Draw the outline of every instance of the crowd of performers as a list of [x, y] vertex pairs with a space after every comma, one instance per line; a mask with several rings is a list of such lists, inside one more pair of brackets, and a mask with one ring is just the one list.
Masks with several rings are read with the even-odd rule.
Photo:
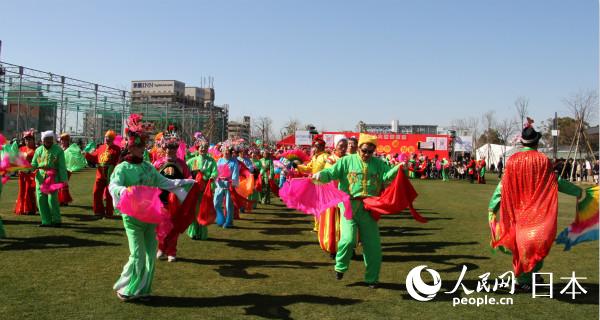
[[[381, 214], [393, 214], [408, 208], [417, 221], [426, 222], [411, 205], [417, 195], [408, 179], [448, 178], [448, 170], [453, 164], [445, 158], [429, 159], [420, 155], [400, 156], [376, 155], [377, 137], [366, 134], [350, 138], [340, 135], [334, 136], [334, 149], [328, 150], [323, 139], [315, 139], [310, 150], [295, 149], [274, 151], [267, 146], [242, 140], [227, 141], [213, 145], [199, 132], [194, 135], [192, 145], [188, 148], [174, 126], [155, 135], [153, 145], [148, 149], [154, 128], [139, 115], [133, 113], [128, 120], [125, 138], [111, 130], [107, 131], [101, 146], [88, 145], [83, 151], [71, 142], [68, 134], [62, 134], [55, 144], [56, 135], [52, 131], [41, 132], [42, 145], [36, 147], [34, 130], [23, 132], [24, 146], [4, 145], [3, 158], [10, 158], [10, 165], [3, 161], [0, 173], [6, 175], [10, 168], [18, 168], [18, 194], [14, 211], [18, 216], [39, 213], [41, 220], [40, 227], [61, 227], [60, 206], [67, 206], [72, 200], [68, 183], [71, 173], [91, 164], [97, 168], [93, 191], [93, 214], [97, 219], [121, 217], [128, 238], [130, 257], [114, 287], [120, 300], [145, 299], [150, 296], [156, 258], [173, 262], [177, 261], [177, 244], [180, 234], [185, 233], [193, 240], [208, 240], [208, 225], [213, 223], [223, 228], [232, 228], [242, 212], [251, 212], [260, 204], [270, 204], [272, 196], [280, 196], [289, 207], [314, 214], [314, 228], [321, 248], [335, 259], [335, 279], [342, 280], [359, 243], [362, 247], [365, 269], [364, 283], [373, 288], [377, 287], [382, 260], [382, 253], [378, 222]], [[584, 193], [580, 188], [556, 176], [548, 159], [536, 150], [540, 134], [529, 124], [522, 132], [523, 149], [507, 161], [504, 175], [489, 204], [489, 219], [492, 232], [492, 245], [513, 256], [513, 266], [519, 285], [526, 289], [531, 283], [531, 273], [539, 270], [556, 236], [557, 190], [581, 198]], [[485, 183], [485, 160], [466, 159], [465, 168], [472, 182]], [[320, 194], [330, 194], [329, 199], [301, 199], [302, 195], [320, 189]], [[0, 237], [5, 235], [0, 221]]]

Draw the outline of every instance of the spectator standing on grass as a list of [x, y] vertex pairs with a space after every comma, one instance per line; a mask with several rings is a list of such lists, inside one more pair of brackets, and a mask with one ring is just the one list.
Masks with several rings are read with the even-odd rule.
[[502, 178], [502, 172], [504, 169], [504, 162], [501, 157], [500, 160], [498, 162], [498, 167], [497, 165], [498, 173], [498, 179]]

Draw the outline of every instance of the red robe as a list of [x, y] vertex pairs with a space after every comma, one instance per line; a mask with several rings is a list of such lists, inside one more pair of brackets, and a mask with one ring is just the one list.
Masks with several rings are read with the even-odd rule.
[[[58, 197], [60, 205], [69, 205], [67, 204], [73, 201], [73, 200], [70, 194], [68, 185], [67, 185], [58, 190]], [[73, 172], [67, 171], [68, 177], [67, 181], [71, 179], [70, 178]]]
[[502, 180], [499, 229], [495, 239], [492, 243], [494, 247], [502, 246], [512, 251], [514, 272], [516, 276], [524, 272], [530, 272], [536, 264], [546, 257], [556, 237], [558, 205], [558, 181], [549, 159], [543, 154], [532, 150], [520, 152], [510, 157], [507, 162]]
[[[29, 172], [20, 171], [18, 175], [19, 177], [19, 181], [18, 185], [19, 189], [15, 207], [15, 214], [19, 215], [34, 214], [37, 210], [36, 198], [35, 193], [36, 188], [35, 177], [35, 171]], [[23, 146], [19, 148], [19, 152], [25, 155], [27, 161], [31, 163], [36, 148], [30, 148], [27, 146]]]
[[[109, 146], [105, 144], [103, 144], [91, 153], [86, 153], [85, 156], [87, 161], [97, 164], [96, 179], [93, 191], [93, 211], [95, 215], [111, 217], [114, 212], [112, 201], [112, 198], [108, 190], [108, 185], [111, 171], [118, 163], [120, 155], [120, 148], [114, 144]], [[103, 199], [106, 199], [106, 205], [105, 207]]]
[[481, 175], [482, 169], [484, 169], [486, 165], [486, 164], [485, 160], [481, 159], [483, 160], [479, 160], [477, 167], [477, 177], [478, 183], [483, 184], [485, 184], [485, 176]]
[[471, 159], [467, 166], [465, 167], [469, 170], [467, 171], [468, 175], [471, 175], [475, 174], [475, 166], [476, 168], [475, 160]]
[[398, 170], [397, 176], [389, 186], [382, 192], [380, 196], [368, 197], [363, 199], [364, 208], [369, 211], [374, 220], [378, 221], [381, 215], [399, 213], [405, 209], [408, 208], [414, 219], [422, 223], [426, 223], [427, 219], [421, 216], [414, 208], [412, 203], [418, 195], [416, 191], [402, 170]]

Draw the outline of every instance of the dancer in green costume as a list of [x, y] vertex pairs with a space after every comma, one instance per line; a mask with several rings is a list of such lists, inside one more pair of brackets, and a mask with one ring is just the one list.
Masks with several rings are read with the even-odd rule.
[[67, 172], [64, 153], [61, 147], [54, 143], [55, 135], [53, 131], [46, 131], [42, 133], [42, 139], [43, 145], [37, 148], [34, 154], [31, 165], [37, 172], [35, 177], [36, 183], [36, 198], [41, 218], [41, 223], [40, 227], [60, 227], [61, 223], [60, 207], [58, 197], [58, 191], [48, 194], [41, 193], [40, 187], [46, 178], [50, 170], [54, 170], [55, 174], [55, 182], [67, 182]]
[[347, 156], [340, 159], [331, 167], [323, 170], [313, 175], [313, 179], [323, 182], [334, 180], [339, 181], [339, 189], [349, 194], [351, 198], [353, 217], [349, 220], [345, 218], [341, 218], [341, 236], [338, 246], [335, 269], [337, 279], [341, 280], [348, 269], [357, 240], [357, 230], [363, 247], [363, 255], [366, 268], [365, 281], [371, 288], [375, 288], [378, 281], [382, 258], [381, 244], [378, 225], [369, 212], [364, 209], [362, 198], [380, 195], [384, 187], [384, 183], [393, 180], [400, 166], [390, 167], [382, 160], [373, 156], [377, 143], [376, 137], [361, 133], [359, 140], [359, 153]]
[[[191, 179], [171, 180], [159, 174], [149, 162], [143, 160], [144, 149], [148, 135], [146, 131], [150, 129], [150, 125], [141, 122], [141, 116], [133, 113], [128, 121], [128, 153], [120, 164], [116, 166], [110, 178], [109, 191], [112, 196], [115, 209], [122, 195], [130, 186], [152, 186], [175, 193], [181, 202], [185, 199], [186, 193], [182, 186], [195, 182]], [[157, 249], [156, 224], [146, 223], [127, 215], [122, 215], [123, 223], [128, 240], [130, 252], [129, 260], [124, 267], [120, 277], [113, 287], [121, 301], [128, 301], [134, 299], [145, 299], [150, 295], [154, 272]], [[117, 214], [121, 213], [116, 209]]]
[[271, 198], [271, 193], [270, 182], [274, 176], [274, 166], [270, 151], [267, 149], [263, 149], [262, 153], [263, 157], [260, 161], [259, 167], [260, 169], [260, 174], [262, 178], [262, 189], [260, 193], [260, 199], [262, 204], [270, 204]]
[[[187, 164], [195, 178], [198, 173], [202, 174], [202, 178], [206, 183], [209, 179], [213, 179], [217, 177], [217, 167], [216, 162], [208, 153], [208, 149], [209, 147], [208, 142], [203, 135], [197, 133], [195, 137], [196, 139], [196, 144], [198, 151], [198, 155], [188, 160]], [[199, 224], [195, 218], [192, 223], [188, 228], [188, 236], [194, 240], [206, 240], [208, 237], [208, 227]], [[199, 207], [202, 199], [197, 202]]]

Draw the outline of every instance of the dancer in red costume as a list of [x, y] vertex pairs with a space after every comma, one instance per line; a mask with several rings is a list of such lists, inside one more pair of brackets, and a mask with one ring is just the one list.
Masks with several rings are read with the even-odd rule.
[[[37, 210], [35, 190], [36, 186], [35, 179], [35, 171], [19, 171], [19, 183], [18, 185], [19, 189], [15, 209], [15, 214], [20, 215], [30, 215], [35, 214]], [[25, 145], [19, 148], [19, 152], [24, 156], [28, 162], [32, 161], [36, 149], [35, 140], [35, 130], [33, 129], [23, 132], [23, 137], [25, 141]]]
[[467, 173], [469, 177], [470, 181], [470, 183], [474, 183], [476, 176], [476, 163], [474, 159], [475, 158], [467, 158], [467, 160], [468, 162], [466, 167], [464, 167], [468, 170]]
[[[160, 197], [165, 206], [169, 212], [174, 227], [167, 235], [164, 239], [159, 239], [158, 247], [157, 258], [162, 259], [167, 258], [170, 263], [176, 261], [177, 245], [179, 235], [186, 230], [193, 221], [195, 217], [195, 213], [196, 203], [190, 204], [186, 208], [186, 203], [181, 203], [175, 194], [168, 191], [163, 191]], [[170, 179], [192, 179], [191, 172], [183, 159], [177, 157], [177, 152], [181, 143], [174, 131], [174, 126], [170, 130], [164, 133], [158, 142], [159, 146], [162, 150], [166, 150], [166, 155], [162, 158], [156, 160], [153, 164], [160, 174]], [[200, 194], [196, 191], [192, 196], [197, 200]]]
[[[121, 152], [120, 147], [113, 144], [116, 134], [113, 130], [108, 130], [105, 134], [105, 143], [91, 153], [86, 153], [85, 156], [87, 161], [97, 164], [96, 180], [94, 185], [93, 194], [93, 211], [95, 216], [99, 218], [105, 217], [109, 218], [113, 216], [114, 211], [112, 198], [108, 190], [109, 178], [118, 162]], [[106, 206], [104, 203], [104, 199], [106, 199]]]
[[[70, 194], [68, 185], [66, 185], [58, 191], [58, 196], [60, 206], [68, 206], [73, 200]], [[62, 133], [60, 136], [60, 147], [65, 151], [70, 147], [71, 141], [70, 135], [67, 133]], [[67, 182], [71, 178], [72, 172], [67, 170]]]
[[[499, 247], [504, 251], [509, 250], [513, 257], [513, 268], [520, 289], [527, 291], [531, 289], [532, 273], [537, 272], [542, 268], [544, 258], [547, 256], [556, 237], [557, 227], [558, 201], [558, 191], [578, 197], [582, 194], [581, 189], [568, 181], [560, 178], [555, 174], [551, 162], [544, 154], [536, 151], [541, 134], [535, 131], [531, 125], [534, 121], [527, 117], [528, 122], [522, 133], [521, 142], [523, 148], [507, 160], [505, 173], [489, 203], [489, 218], [492, 235], [492, 247]], [[495, 221], [498, 208], [500, 217], [499, 221]]]

